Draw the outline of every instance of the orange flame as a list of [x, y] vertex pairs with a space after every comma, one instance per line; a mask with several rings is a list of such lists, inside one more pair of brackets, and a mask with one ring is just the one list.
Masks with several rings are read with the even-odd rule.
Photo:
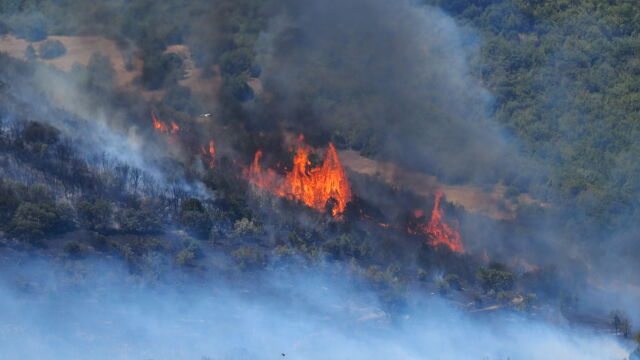
[[210, 140], [208, 145], [208, 149], [203, 146], [201, 147], [201, 151], [204, 157], [209, 159], [208, 160], [208, 164], [209, 168], [213, 169], [215, 166], [215, 154], [216, 156], [215, 148], [215, 144], [214, 140]]
[[435, 199], [434, 208], [432, 212], [431, 218], [426, 230], [430, 234], [432, 235], [431, 241], [431, 245], [435, 246], [439, 244], [445, 244], [452, 250], [456, 252], [464, 252], [464, 250], [460, 234], [447, 225], [443, 220], [443, 214], [439, 208], [440, 201], [443, 195], [442, 193], [437, 193]]
[[151, 115], [154, 129], [162, 133], [165, 133], [170, 132], [171, 134], [175, 134], [179, 132], [181, 129], [176, 123], [172, 121], [171, 124], [171, 128], [169, 131], [169, 126], [164, 122], [159, 120], [153, 111], [152, 110]]
[[167, 124], [159, 120], [158, 119], [153, 111], [151, 113], [153, 125], [155, 129], [161, 132], [166, 132], [168, 131], [168, 127]]
[[180, 132], [180, 128], [175, 122], [171, 122], [171, 133], [174, 134], [178, 132], [179, 130]]
[[[407, 232], [411, 234], [418, 234], [427, 235], [430, 245], [435, 246], [442, 244], [447, 245], [453, 252], [464, 252], [464, 249], [460, 234], [444, 222], [444, 215], [440, 208], [440, 201], [443, 195], [442, 193], [437, 193], [435, 199], [434, 207], [428, 224], [420, 223], [415, 225], [415, 228], [408, 228]], [[416, 218], [420, 218], [424, 215], [423, 211], [418, 209], [413, 211]]]
[[299, 201], [321, 212], [326, 210], [328, 202], [333, 201], [330, 212], [334, 216], [338, 216], [345, 211], [347, 203], [351, 201], [352, 195], [349, 181], [338, 157], [335, 147], [330, 142], [322, 166], [314, 168], [308, 168], [312, 164], [309, 160], [310, 148], [303, 145], [301, 135], [293, 162], [293, 169], [286, 173], [284, 180], [279, 179], [274, 170], [268, 168], [266, 173], [262, 172], [259, 163], [263, 154], [261, 150], [257, 151], [252, 164], [245, 174], [251, 183], [278, 196]]

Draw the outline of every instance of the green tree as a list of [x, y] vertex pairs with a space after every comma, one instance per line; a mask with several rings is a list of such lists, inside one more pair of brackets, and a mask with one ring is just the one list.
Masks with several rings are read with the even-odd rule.
[[91, 202], [85, 201], [78, 203], [77, 208], [78, 216], [81, 226], [82, 226], [88, 229], [102, 233], [106, 232], [112, 228], [112, 203], [105, 199], [100, 198]]
[[511, 290], [514, 286], [515, 282], [515, 278], [513, 274], [505, 270], [498, 269], [494, 268], [487, 268], [483, 267], [479, 269], [476, 275], [477, 279], [479, 280], [482, 287], [486, 292], [492, 291], [496, 293], [503, 291], [507, 291]]
[[66, 49], [62, 42], [58, 40], [47, 40], [40, 45], [39, 50], [40, 57], [43, 59], [53, 59], [61, 56], [66, 53]]
[[38, 57], [37, 56], [35, 49], [32, 45], [33, 44], [29, 44], [26, 49], [25, 52], [25, 57], [29, 60], [34, 60]]
[[17, 209], [12, 219], [8, 225], [8, 233], [12, 236], [23, 239], [38, 240], [51, 235], [65, 231], [71, 228], [70, 214], [64, 212], [64, 210], [58, 209], [54, 204], [44, 203], [37, 203], [23, 202]]
[[183, 54], [171, 53], [166, 54], [156, 53], [145, 57], [142, 71], [141, 80], [144, 87], [150, 90], [155, 90], [161, 88], [167, 84], [173, 85], [186, 77], [186, 66]]
[[118, 215], [118, 220], [121, 230], [127, 233], [138, 234], [155, 234], [163, 231], [164, 227], [160, 216], [150, 209], [142, 208], [138, 209], [134, 208], [126, 208]]

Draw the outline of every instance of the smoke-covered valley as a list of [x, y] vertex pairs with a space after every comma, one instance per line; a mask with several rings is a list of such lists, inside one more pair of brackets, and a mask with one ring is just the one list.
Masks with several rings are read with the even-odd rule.
[[[373, 0], [313, 1], [118, 1], [81, 2], [40, 0], [0, 2], [0, 304], [6, 311], [0, 322], [0, 358], [221, 359], [320, 358], [501, 359], [625, 359], [632, 355], [639, 312], [637, 217], [638, 184], [634, 111], [625, 107], [592, 109], [585, 95], [594, 103], [635, 93], [624, 77], [616, 78], [585, 40], [633, 49], [630, 32], [606, 12], [582, 13], [589, 5], [574, 3], [554, 18], [546, 1], [536, 5], [508, 0], [480, 4]], [[635, 74], [624, 50], [615, 50], [625, 65], [613, 66], [621, 73]], [[598, 37], [604, 28], [615, 36], [607, 41]]]

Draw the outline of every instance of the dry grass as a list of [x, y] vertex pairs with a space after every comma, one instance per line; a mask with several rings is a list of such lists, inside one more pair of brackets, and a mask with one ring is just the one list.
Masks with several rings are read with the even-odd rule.
[[[138, 93], [146, 100], [160, 100], [164, 95], [164, 91], [160, 90], [153, 91], [145, 90], [133, 81], [140, 76], [143, 63], [139, 58], [132, 58], [133, 68], [129, 71], [126, 66], [126, 56], [113, 40], [92, 36], [50, 36], [47, 40], [58, 40], [62, 42], [67, 50], [65, 54], [57, 58], [45, 60], [38, 57], [38, 61], [51, 65], [63, 71], [70, 71], [74, 64], [87, 65], [93, 53], [99, 53], [109, 58], [116, 73], [116, 83], [119, 88]], [[181, 45], [175, 45], [167, 48], [166, 53], [174, 52], [184, 54], [186, 58], [187, 70], [187, 78], [180, 81], [181, 85], [188, 87], [195, 93], [204, 97], [217, 97], [221, 81], [219, 76], [206, 79], [202, 77], [202, 69], [195, 68], [188, 47]], [[38, 52], [39, 45], [46, 40], [32, 43], [11, 35], [0, 36], [0, 52], [4, 52], [15, 58], [26, 60], [25, 51], [30, 43]]]

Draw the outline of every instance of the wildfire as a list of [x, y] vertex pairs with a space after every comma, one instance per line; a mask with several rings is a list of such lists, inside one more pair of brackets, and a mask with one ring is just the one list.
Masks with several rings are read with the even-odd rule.
[[151, 112], [152, 121], [153, 123], [153, 127], [158, 131], [163, 133], [170, 132], [171, 134], [175, 134], [180, 131], [180, 127], [174, 122], [171, 122], [171, 129], [169, 129], [169, 126], [164, 122], [159, 120], [155, 114], [154, 112]]
[[263, 173], [259, 163], [263, 154], [262, 150], [257, 151], [252, 164], [245, 174], [250, 182], [258, 187], [276, 195], [301, 202], [323, 213], [329, 205], [332, 216], [338, 216], [344, 212], [347, 204], [352, 198], [351, 188], [344, 169], [338, 157], [335, 147], [330, 142], [322, 166], [310, 168], [311, 163], [309, 159], [310, 148], [302, 144], [302, 135], [299, 139], [296, 154], [293, 160], [293, 169], [287, 173], [283, 179], [276, 175], [274, 170], [268, 169]]
[[[406, 230], [411, 234], [420, 234], [427, 235], [430, 245], [435, 246], [440, 244], [444, 244], [450, 248], [453, 252], [464, 252], [464, 248], [462, 242], [460, 234], [444, 222], [444, 215], [440, 208], [440, 201], [443, 195], [442, 193], [437, 193], [435, 199], [434, 207], [432, 211], [431, 218], [427, 224], [422, 223], [416, 224], [415, 228], [410, 228]], [[420, 218], [424, 215], [423, 211], [418, 209], [413, 211], [416, 218]]]
[[213, 169], [215, 166], [215, 154], [216, 156], [215, 148], [215, 144], [214, 140], [210, 140], [208, 145], [208, 149], [204, 146], [201, 147], [201, 151], [204, 157], [208, 159], [208, 164], [209, 168]]
[[178, 132], [179, 130], [180, 132], [180, 128], [175, 122], [171, 122], [171, 133], [174, 134]]
[[158, 119], [155, 114], [156, 113], [151, 112], [152, 119], [154, 128], [159, 131], [162, 132], [167, 132], [168, 130], [168, 128], [167, 124], [159, 120]]

